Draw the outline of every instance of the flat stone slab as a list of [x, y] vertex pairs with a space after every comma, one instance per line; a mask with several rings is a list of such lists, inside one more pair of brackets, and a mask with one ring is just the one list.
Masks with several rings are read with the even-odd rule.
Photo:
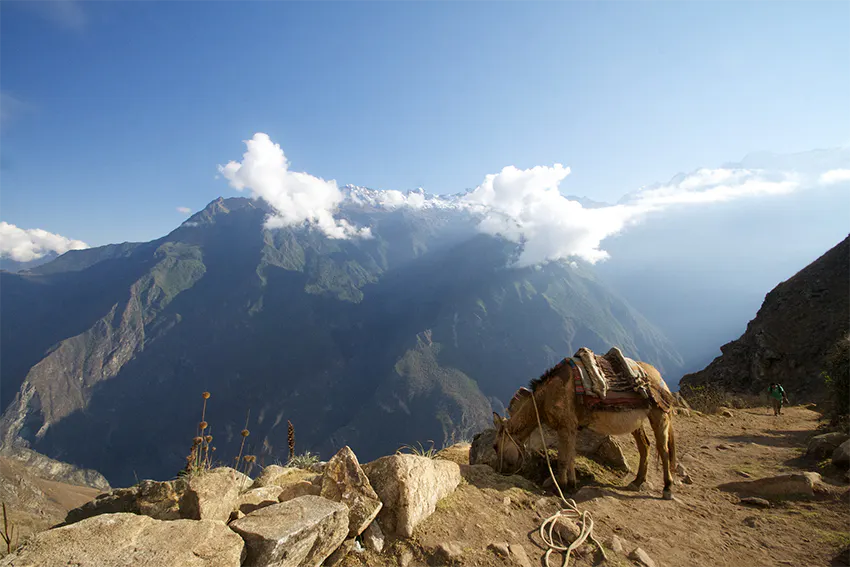
[[343, 543], [348, 533], [348, 508], [342, 504], [317, 496], [308, 495], [262, 508], [230, 523], [229, 527], [244, 539], [247, 551], [247, 557], [243, 565], [247, 567], [317, 567]]

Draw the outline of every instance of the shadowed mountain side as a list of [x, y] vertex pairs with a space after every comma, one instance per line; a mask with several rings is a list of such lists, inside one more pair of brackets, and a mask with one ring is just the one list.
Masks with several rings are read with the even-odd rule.
[[738, 339], [721, 347], [722, 356], [718, 357], [704, 370], [683, 377], [681, 383], [693, 386], [716, 384], [731, 392], [757, 393], [765, 390], [771, 382], [780, 382], [788, 392], [794, 394], [797, 401], [822, 399], [825, 393], [825, 385], [820, 373], [824, 366], [824, 359], [829, 349], [848, 333], [850, 302], [850, 235], [844, 240], [792, 277], [769, 292], [755, 318], [748, 324], [746, 332]]
[[[507, 269], [518, 248], [513, 243], [474, 233], [474, 222], [455, 210], [349, 212], [350, 219], [372, 226], [372, 240], [332, 240], [308, 229], [263, 230], [265, 206], [246, 199], [219, 199], [163, 239], [134, 247], [126, 256], [104, 260], [74, 272], [11, 275], [26, 301], [11, 306], [3, 298], [3, 337], [25, 328], [33, 344], [19, 353], [2, 344], [3, 368], [19, 386], [0, 420], [5, 444], [27, 445], [47, 455], [102, 472], [114, 484], [128, 484], [138, 478], [169, 478], [181, 468], [199, 419], [200, 391], [212, 392], [207, 414], [219, 458], [226, 463], [236, 455], [247, 411], [251, 411], [247, 450], [267, 464], [286, 457], [286, 420], [296, 425], [297, 452], [322, 450], [323, 455], [347, 442], [366, 459], [394, 451], [401, 444], [463, 436], [488, 423], [491, 401], [508, 399], [518, 386], [583, 345], [601, 351], [618, 344], [626, 353], [669, 371], [682, 363], [669, 342], [632, 308], [597, 281], [590, 270], [555, 263], [542, 268]], [[68, 321], [46, 324], [46, 334], [31, 322], [50, 322], [51, 309]]]

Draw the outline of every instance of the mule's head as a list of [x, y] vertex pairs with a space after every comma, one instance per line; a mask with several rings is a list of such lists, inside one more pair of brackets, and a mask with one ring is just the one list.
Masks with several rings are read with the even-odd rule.
[[494, 426], [496, 430], [496, 437], [493, 448], [497, 455], [500, 472], [516, 469], [520, 465], [522, 458], [522, 449], [514, 439], [509, 432], [507, 419], [494, 412], [493, 414]]

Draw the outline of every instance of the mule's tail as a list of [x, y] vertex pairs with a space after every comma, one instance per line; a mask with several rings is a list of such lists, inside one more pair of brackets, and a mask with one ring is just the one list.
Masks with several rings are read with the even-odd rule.
[[671, 474], [675, 474], [677, 466], [677, 454], [674, 431], [672, 421], [672, 417], [668, 422], [668, 451]]

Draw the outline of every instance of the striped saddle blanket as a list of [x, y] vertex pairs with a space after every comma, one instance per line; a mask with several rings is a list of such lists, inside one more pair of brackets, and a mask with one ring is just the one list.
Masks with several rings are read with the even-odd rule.
[[596, 355], [589, 349], [582, 346], [573, 358], [567, 359], [579, 399], [585, 406], [598, 410], [621, 410], [642, 409], [650, 406], [651, 396], [649, 385], [645, 373], [636, 362], [623, 356], [621, 351], [615, 346], [603, 356]]

